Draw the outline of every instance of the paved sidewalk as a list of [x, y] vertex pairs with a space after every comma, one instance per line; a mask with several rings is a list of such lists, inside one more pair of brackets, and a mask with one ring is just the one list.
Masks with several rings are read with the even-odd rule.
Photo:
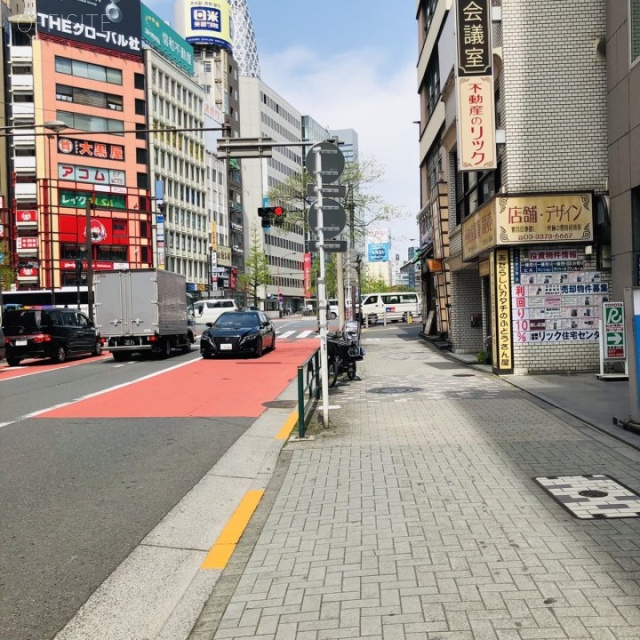
[[[608, 475], [634, 491], [640, 491], [640, 451], [538, 400], [530, 392], [442, 353], [420, 340], [386, 337], [368, 345], [361, 380], [338, 386], [332, 394], [331, 429], [317, 430], [314, 442], [288, 443], [263, 500], [190, 636], [191, 640], [242, 638], [314, 640], [342, 638], [457, 640], [526, 640], [530, 639], [609, 640], [640, 637], [640, 518], [606, 518], [583, 520], [574, 517], [533, 479], [543, 476]], [[571, 391], [578, 394], [586, 388], [577, 385]]]

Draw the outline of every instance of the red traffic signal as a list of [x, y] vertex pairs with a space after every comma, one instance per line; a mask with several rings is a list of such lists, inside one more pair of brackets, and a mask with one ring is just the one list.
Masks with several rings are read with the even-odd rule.
[[278, 217], [280, 217], [284, 216], [284, 212], [285, 214], [283, 207], [277, 206], [278, 207], [274, 207], [271, 209], [274, 215]]

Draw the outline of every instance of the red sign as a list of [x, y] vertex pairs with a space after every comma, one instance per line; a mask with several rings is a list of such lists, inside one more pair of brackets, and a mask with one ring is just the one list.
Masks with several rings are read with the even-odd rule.
[[36, 280], [38, 277], [38, 269], [34, 267], [22, 266], [24, 267], [19, 267], [18, 272], [18, 277], [21, 279], [31, 279]]
[[16, 210], [16, 226], [27, 225], [32, 225], [37, 224], [37, 210]]
[[[128, 268], [128, 264], [124, 265], [121, 263], [117, 263], [110, 261], [94, 261], [92, 263], [92, 269], [96, 271], [107, 270], [111, 271], [117, 269]], [[60, 263], [61, 270], [75, 270], [75, 260], [62, 260]], [[86, 261], [83, 261], [83, 271], [86, 271], [88, 266]]]
[[304, 258], [304, 298], [312, 298], [311, 285], [311, 253], [305, 253]]
[[18, 237], [16, 240], [16, 247], [17, 251], [26, 250], [28, 251], [37, 250], [38, 246], [38, 237]]
[[58, 148], [59, 152], [64, 154], [82, 156], [95, 158], [121, 161], [125, 161], [125, 153], [124, 146], [79, 139], [72, 139], [61, 136], [58, 140]]
[[[115, 219], [100, 217], [91, 217], [91, 242], [94, 244], [117, 245], [129, 245], [130, 241], [128, 229], [128, 221], [124, 219]], [[59, 217], [60, 223], [60, 242], [82, 244], [86, 243], [86, 216], [68, 216], [64, 215]]]

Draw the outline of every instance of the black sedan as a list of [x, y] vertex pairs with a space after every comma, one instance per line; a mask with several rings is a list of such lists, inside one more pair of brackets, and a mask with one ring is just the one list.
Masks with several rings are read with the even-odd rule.
[[201, 334], [200, 349], [203, 358], [211, 358], [217, 356], [245, 354], [250, 354], [259, 358], [265, 350], [274, 351], [276, 344], [276, 336], [274, 326], [266, 315], [259, 311], [243, 311], [241, 312], [223, 312], [214, 323], [207, 323], [207, 329]]

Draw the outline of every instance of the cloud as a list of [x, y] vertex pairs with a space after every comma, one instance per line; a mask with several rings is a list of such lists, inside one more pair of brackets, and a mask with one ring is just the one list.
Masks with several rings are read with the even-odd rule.
[[396, 235], [415, 237], [417, 232], [415, 217], [419, 209], [419, 169], [418, 126], [413, 122], [419, 119], [419, 105], [417, 93], [415, 63], [390, 58], [395, 52], [366, 49], [351, 51], [323, 57], [303, 46], [295, 46], [271, 55], [261, 54], [261, 79], [304, 115], [310, 115], [323, 126], [333, 129], [354, 129], [358, 133], [361, 156], [374, 159], [385, 168], [385, 180], [375, 188], [387, 203], [401, 208], [409, 217], [408, 229], [397, 231]]

